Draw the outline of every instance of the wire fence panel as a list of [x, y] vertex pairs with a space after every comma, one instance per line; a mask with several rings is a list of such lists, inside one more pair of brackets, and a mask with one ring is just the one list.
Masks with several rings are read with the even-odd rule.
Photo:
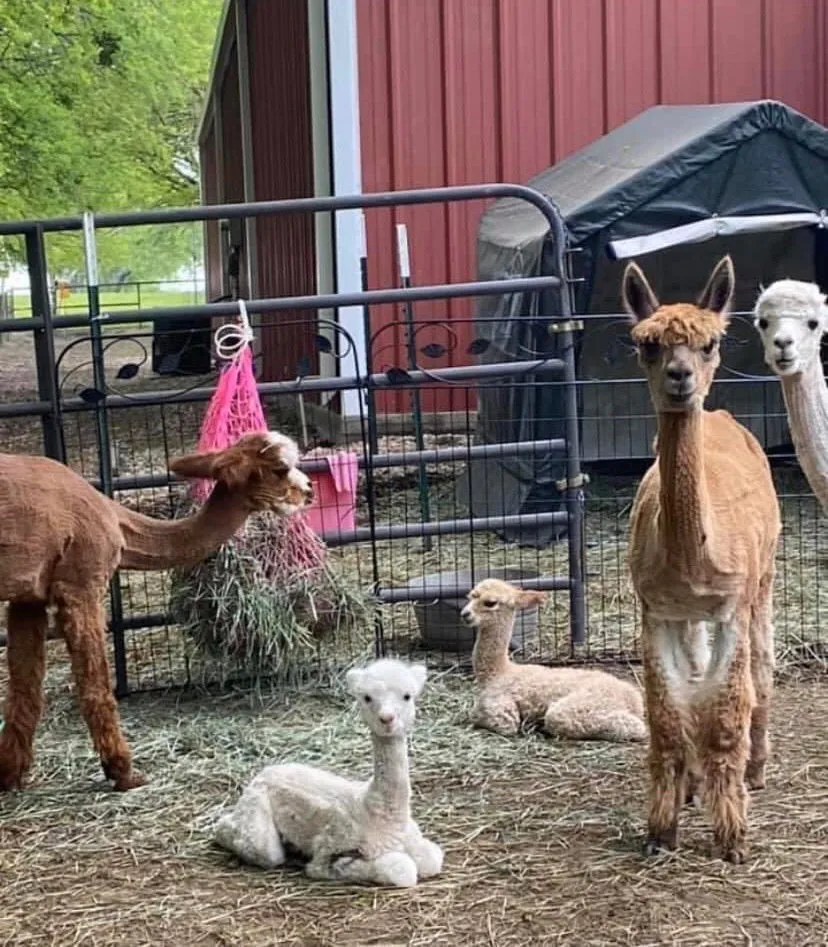
[[[564, 281], [553, 275], [535, 280], [561, 289], [557, 311], [524, 317], [519, 352], [497, 346], [491, 325], [440, 315], [441, 299], [535, 286], [532, 281], [407, 289], [301, 300], [251, 301], [248, 307], [258, 334], [291, 332], [280, 310], [304, 308], [316, 323], [292, 381], [258, 384], [269, 426], [297, 438], [318, 491], [314, 526], [326, 539], [330, 566], [377, 603], [376, 617], [316, 641], [306, 654], [308, 673], [337, 668], [375, 653], [415, 656], [438, 666], [469, 667], [474, 636], [459, 618], [466, 592], [482, 577], [493, 575], [548, 593], [543, 608], [520, 615], [511, 644], [517, 659], [552, 663], [639, 660], [639, 612], [625, 563], [629, 515], [639, 478], [651, 460], [656, 420], [619, 317], [585, 317], [573, 324]], [[202, 352], [203, 372], [178, 373], [152, 356], [161, 324], [168, 354], [206, 344], [184, 321], [200, 313], [230, 319], [238, 312], [235, 302], [185, 308], [160, 302], [148, 312], [119, 309], [103, 321], [93, 299], [85, 315], [54, 317], [46, 284], [41, 229], [25, 224], [33, 276], [32, 317], [1, 320], [3, 369], [0, 385], [0, 435], [4, 451], [51, 454], [134, 510], [163, 520], [182, 515], [190, 504], [186, 485], [169, 476], [170, 458], [192, 450], [218, 373], [213, 352]], [[708, 406], [728, 408], [760, 437], [771, 457], [785, 525], [779, 549], [775, 610], [777, 651], [782, 661], [825, 661], [822, 527], [818, 508], [794, 459], [776, 378], [745, 377], [729, 366], [727, 345]], [[244, 678], [244, 668], [227, 668], [182, 629], [171, 613], [169, 572], [121, 572], [109, 602], [118, 693]], [[369, 336], [363, 363], [345, 327], [314, 314], [316, 306], [379, 305], [391, 299], [407, 306], [413, 298], [430, 300], [427, 317], [411, 312]], [[345, 456], [355, 469], [352, 493], [336, 484], [329, 458]], [[389, 338], [408, 332], [407, 364], [388, 363]], [[578, 373], [585, 344], [605, 355]], [[342, 409], [347, 392], [357, 392], [357, 412]], [[72, 220], [46, 223], [47, 229], [79, 224]], [[741, 333], [738, 345], [751, 344], [751, 336]]]

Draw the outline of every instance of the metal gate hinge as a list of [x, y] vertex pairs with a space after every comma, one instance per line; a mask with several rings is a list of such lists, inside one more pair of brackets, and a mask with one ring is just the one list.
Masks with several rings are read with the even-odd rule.
[[570, 480], [565, 478], [555, 481], [555, 485], [559, 492], [563, 492], [569, 489], [576, 489], [590, 483], [590, 478], [588, 474], [582, 472]]
[[549, 324], [548, 329], [549, 333], [554, 333], [568, 331], [574, 331], [583, 330], [584, 324], [582, 320], [575, 319], [571, 319], [560, 322], [554, 322]]

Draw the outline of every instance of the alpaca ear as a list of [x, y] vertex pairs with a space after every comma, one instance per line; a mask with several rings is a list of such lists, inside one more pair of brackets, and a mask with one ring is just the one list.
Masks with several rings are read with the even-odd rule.
[[659, 307], [659, 302], [643, 272], [636, 263], [630, 262], [625, 269], [622, 281], [622, 302], [625, 309], [631, 316], [631, 321], [635, 324], [651, 316]]
[[223, 451], [217, 452], [213, 464], [213, 478], [222, 483], [232, 490], [239, 489], [246, 485], [257, 472], [261, 474], [261, 469], [264, 465], [257, 452], [252, 453], [234, 446]]
[[546, 592], [538, 590], [521, 590], [518, 594], [516, 600], [516, 605], [518, 609], [526, 609], [535, 606], [539, 606], [545, 603], [548, 597]]
[[171, 459], [168, 466], [171, 472], [182, 478], [201, 479], [215, 479], [215, 462], [220, 452], [216, 451], [193, 453]]
[[704, 289], [699, 297], [697, 305], [701, 308], [714, 312], [726, 318], [735, 293], [735, 273], [731, 257], [727, 255], [719, 261], [713, 270]]
[[354, 697], [358, 696], [363, 680], [363, 673], [362, 669], [356, 668], [350, 668], [345, 675], [345, 682], [348, 692]]
[[417, 697], [422, 692], [427, 676], [427, 669], [425, 665], [421, 664], [414, 664], [409, 667], [409, 672], [416, 683], [417, 691]]

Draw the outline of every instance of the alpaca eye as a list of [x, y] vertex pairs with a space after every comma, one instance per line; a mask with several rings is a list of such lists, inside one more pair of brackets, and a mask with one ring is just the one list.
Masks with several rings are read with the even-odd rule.
[[498, 601], [494, 600], [487, 600], [483, 602], [484, 606], [488, 608], [492, 608], [496, 607]]
[[703, 354], [708, 355], [712, 354], [715, 348], [717, 340], [712, 338], [702, 349]]
[[760, 330], [765, 331], [768, 327], [768, 320], [765, 318], [761, 318], [757, 320], [757, 324]]
[[412, 696], [408, 693], [407, 693], [403, 695], [404, 702], [405, 701], [410, 701], [411, 697]]
[[371, 696], [369, 695], [364, 695], [364, 701], [366, 704], [370, 704], [372, 700]]
[[644, 358], [649, 361], [655, 360], [658, 356], [660, 352], [660, 345], [658, 342], [650, 341], [641, 343], [640, 350]]
[[812, 331], [817, 329], [815, 328], [817, 328], [819, 324], [818, 320], [814, 319], [810, 319], [808, 322], [808, 326]]

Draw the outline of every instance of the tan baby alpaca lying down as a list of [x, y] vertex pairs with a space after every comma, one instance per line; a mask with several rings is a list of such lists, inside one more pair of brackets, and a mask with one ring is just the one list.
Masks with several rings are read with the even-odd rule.
[[481, 689], [473, 713], [475, 725], [505, 735], [517, 734], [522, 724], [539, 724], [549, 734], [574, 740], [643, 741], [647, 738], [642, 695], [638, 688], [603, 671], [571, 668], [551, 668], [540, 665], [519, 665], [512, 662], [508, 652], [516, 611], [541, 604], [547, 598], [544, 592], [523, 590], [497, 579], [484, 579], [473, 588], [461, 614], [464, 621], [477, 629], [473, 655], [474, 676]]

